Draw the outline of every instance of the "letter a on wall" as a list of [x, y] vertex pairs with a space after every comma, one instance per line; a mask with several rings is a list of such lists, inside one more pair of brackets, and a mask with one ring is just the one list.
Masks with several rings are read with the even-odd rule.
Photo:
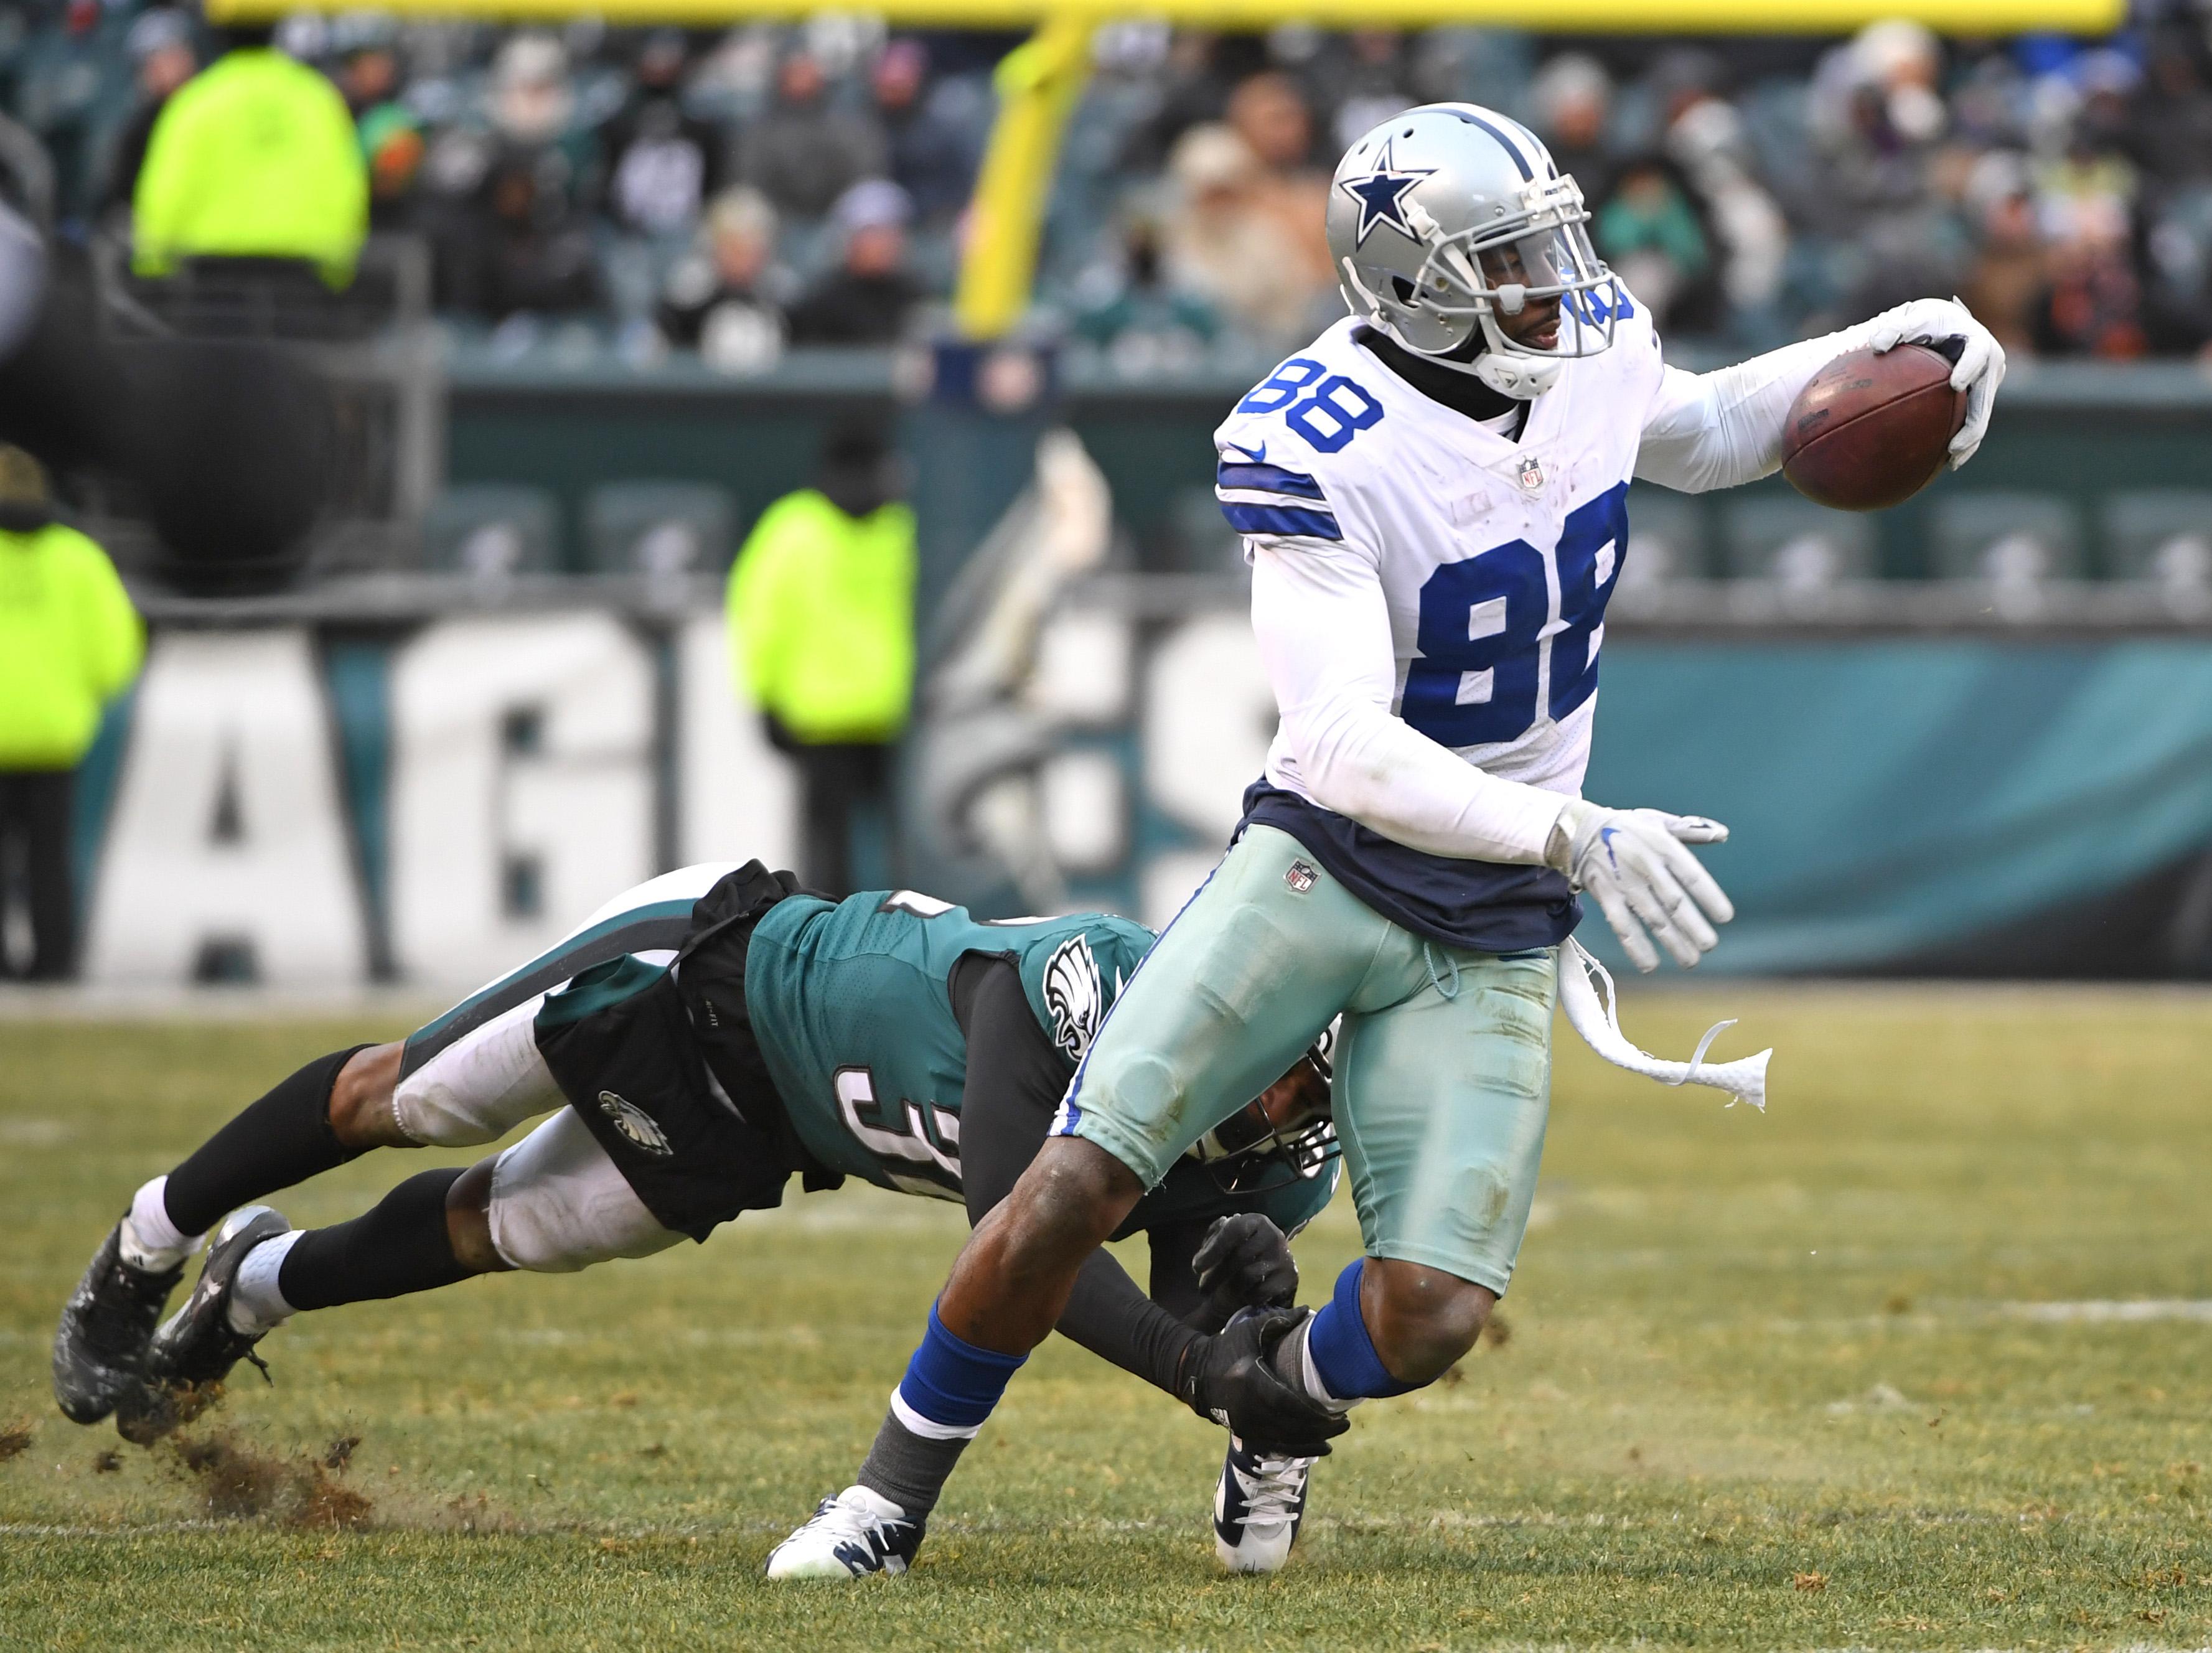
[[252, 632], [166, 634], [158, 637], [144, 676], [92, 907], [87, 970], [93, 980], [181, 982], [194, 980], [253, 980], [283, 987], [346, 985], [363, 980], [367, 961], [362, 898], [331, 760], [328, 716], [307, 633], [293, 629]]

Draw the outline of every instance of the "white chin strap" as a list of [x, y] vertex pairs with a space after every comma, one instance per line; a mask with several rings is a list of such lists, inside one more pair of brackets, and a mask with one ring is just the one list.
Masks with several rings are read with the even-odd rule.
[[1674, 1087], [1693, 1083], [1729, 1092], [1731, 1108], [1739, 1100], [1765, 1112], [1765, 1081], [1771, 1048], [1725, 1064], [1705, 1065], [1705, 1054], [1720, 1033], [1735, 1024], [1732, 1019], [1717, 1024], [1704, 1035], [1687, 1064], [1650, 1056], [1630, 1042], [1619, 1028], [1617, 996], [1608, 971], [1579, 943], [1571, 939], [1560, 949], [1559, 996], [1562, 1009], [1573, 1029], [1595, 1053], [1609, 1063]]
[[[1483, 314], [1477, 319], [1488, 346], [1470, 364], [1473, 372], [1492, 389], [1516, 400], [1533, 400], [1553, 386], [1564, 369], [1565, 358], [1512, 352], [1493, 314]], [[1517, 314], [1525, 304], [1525, 289], [1516, 286], [1502, 289], [1501, 299], [1514, 299], [1506, 313]]]
[[1516, 400], [1534, 400], [1555, 385], [1565, 366], [1565, 360], [1544, 360], [1503, 355], [1494, 349], [1483, 351], [1468, 367], [1474, 375], [1494, 390]]

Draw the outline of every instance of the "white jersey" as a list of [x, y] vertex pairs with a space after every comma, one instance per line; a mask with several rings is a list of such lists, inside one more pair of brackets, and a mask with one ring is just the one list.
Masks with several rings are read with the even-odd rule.
[[[1606, 605], [1618, 580], [1627, 541], [1626, 498], [1645, 421], [1665, 370], [1645, 312], [1626, 302], [1610, 350], [1568, 363], [1555, 386], [1532, 402], [1518, 441], [1422, 395], [1355, 340], [1365, 324], [1346, 317], [1249, 394], [1216, 433], [1218, 495], [1230, 523], [1255, 544], [1283, 538], [1364, 560], [1380, 574], [1397, 671], [1392, 708], [1407, 725], [1491, 775], [1569, 795], [1578, 793], [1589, 756]], [[1312, 800], [1296, 753], [1279, 732], [1267, 756], [1270, 784]]]
[[1504, 952], [1559, 943], [1579, 915], [1566, 879], [1547, 866], [1565, 799], [1578, 793], [1588, 761], [1607, 609], [1627, 545], [1626, 496], [1632, 476], [1691, 493], [1736, 485], [1778, 470], [1789, 408], [1817, 372], [1846, 350], [1895, 343], [1900, 326], [1951, 327], [1950, 306], [1919, 320], [1904, 311], [1701, 375], [1663, 365], [1649, 317], [1619, 289], [1613, 343], [1605, 353], [1567, 361], [1514, 437], [1427, 398], [1362, 343], [1364, 323], [1341, 321], [1249, 392], [1217, 433], [1218, 495], [1253, 563], [1252, 621], [1281, 718], [1263, 779], [1247, 793], [1245, 819], [1286, 830], [1363, 902], [1419, 934], [1479, 951]]

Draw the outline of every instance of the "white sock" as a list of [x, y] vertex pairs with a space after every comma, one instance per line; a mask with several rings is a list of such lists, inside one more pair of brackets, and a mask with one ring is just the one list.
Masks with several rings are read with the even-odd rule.
[[165, 1200], [166, 1175], [152, 1179], [139, 1188], [122, 1224], [120, 1250], [125, 1263], [146, 1272], [161, 1273], [173, 1267], [198, 1248], [204, 1236], [186, 1236], [175, 1227], [167, 1211]]
[[242, 1260], [234, 1279], [227, 1316], [232, 1329], [243, 1335], [258, 1335], [285, 1322], [296, 1310], [283, 1297], [278, 1278], [286, 1255], [307, 1231], [292, 1230], [255, 1245]]
[[1310, 1316], [1298, 1329], [1299, 1348], [1299, 1369], [1304, 1389], [1309, 1395], [1330, 1410], [1340, 1413], [1348, 1412], [1361, 1397], [1341, 1401], [1329, 1391], [1319, 1374], [1310, 1347], [1310, 1334], [1314, 1317]]

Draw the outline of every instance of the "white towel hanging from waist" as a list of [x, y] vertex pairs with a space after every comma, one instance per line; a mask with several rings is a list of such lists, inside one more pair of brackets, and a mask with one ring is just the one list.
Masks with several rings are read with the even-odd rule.
[[1706, 1031], [1687, 1063], [1654, 1057], [1632, 1043], [1620, 1030], [1617, 997], [1610, 973], [1580, 943], [1570, 938], [1560, 948], [1559, 1001], [1571, 1025], [1593, 1050], [1609, 1063], [1674, 1087], [1692, 1083], [1719, 1089], [1731, 1095], [1730, 1107], [1740, 1099], [1765, 1112], [1765, 1081], [1771, 1048], [1726, 1063], [1705, 1065], [1705, 1054], [1720, 1033], [1735, 1024], [1733, 1019], [1720, 1022]]

